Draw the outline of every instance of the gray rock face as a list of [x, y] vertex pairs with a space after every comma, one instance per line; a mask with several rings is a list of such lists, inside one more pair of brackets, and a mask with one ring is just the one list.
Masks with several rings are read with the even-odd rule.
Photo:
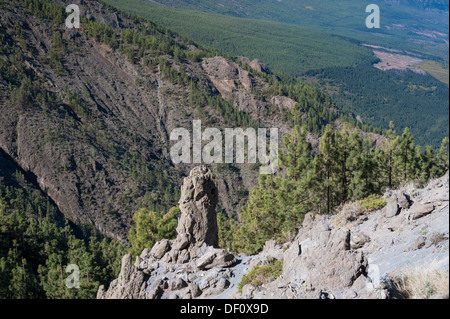
[[[367, 260], [362, 252], [351, 250], [352, 235], [349, 229], [339, 227], [329, 230], [323, 227], [324, 220], [311, 221], [312, 216], [307, 216], [307, 227], [303, 227], [300, 231], [296, 239], [291, 246], [285, 253], [283, 257], [283, 276], [285, 281], [301, 286], [307, 286], [310, 288], [306, 291], [301, 291], [303, 296], [309, 298], [317, 298], [317, 296], [325, 296], [342, 297], [342, 291], [351, 288], [357, 279], [361, 276], [366, 279], [366, 272]], [[358, 294], [367, 296], [369, 293], [364, 285], [362, 289], [358, 290]], [[362, 234], [355, 234], [361, 237], [360, 241], [368, 240]]]
[[[398, 206], [396, 216], [389, 217], [385, 209], [369, 213], [345, 210], [335, 216], [307, 214], [294, 241], [281, 245], [272, 240], [266, 243], [262, 252], [253, 256], [240, 255], [236, 257], [227, 251], [207, 244], [205, 238], [207, 232], [185, 232], [186, 227], [180, 228], [189, 240], [184, 246], [178, 242], [182, 236], [173, 241], [160, 241], [149, 251], [145, 251], [133, 266], [130, 254], [124, 257], [120, 274], [107, 291], [102, 285], [98, 292], [98, 298], [218, 298], [222, 299], [241, 298], [246, 299], [275, 298], [354, 299], [360, 298], [383, 299], [391, 297], [391, 281], [399, 270], [408, 267], [424, 266], [436, 270], [449, 270], [448, 252], [449, 246], [448, 174], [442, 178], [431, 182], [427, 188], [413, 191], [411, 196], [406, 192], [389, 192], [385, 196]], [[259, 287], [250, 284], [243, 286], [242, 293], [238, 293], [237, 287], [243, 276], [256, 266], [264, 265], [272, 258], [283, 261], [282, 275], [274, 280]], [[188, 204], [198, 191], [187, 187], [182, 196]], [[199, 169], [184, 185], [190, 185], [193, 176], [209, 176], [208, 171]], [[203, 195], [198, 197], [200, 201], [215, 203]], [[200, 210], [210, 206], [193, 204]]]
[[121, 270], [118, 278], [111, 283], [109, 288], [106, 292], [103, 285], [99, 287], [99, 290], [97, 294], [97, 299], [137, 299], [143, 297], [143, 292], [142, 288], [144, 283], [145, 275], [144, 273], [139, 271], [137, 267], [132, 264], [132, 258], [131, 254], [128, 254], [123, 257], [122, 262]]
[[175, 240], [164, 239], [156, 243], [151, 250], [145, 249], [137, 259], [135, 265], [132, 265], [130, 253], [123, 258], [121, 271], [119, 277], [113, 281], [106, 292], [103, 286], [98, 291], [98, 298], [124, 299], [129, 298], [196, 298], [202, 296], [215, 296], [230, 286], [229, 278], [230, 274], [223, 270], [236, 262], [234, 255], [223, 249], [216, 248], [218, 241], [217, 217], [215, 210], [218, 200], [218, 194], [214, 177], [210, 170], [202, 166], [194, 168], [184, 180], [179, 204], [181, 213], [177, 228], [177, 236]]
[[194, 246], [200, 246], [204, 243], [210, 246], [217, 246], [218, 242], [218, 237], [217, 218], [215, 209], [218, 202], [218, 191], [215, 183], [213, 174], [204, 166], [194, 168], [190, 173], [190, 177], [185, 177], [181, 191], [181, 197], [179, 203], [181, 214], [178, 224], [177, 231], [177, 236], [174, 246], [175, 250], [182, 250]]
[[448, 238], [449, 230], [449, 214], [448, 197], [449, 187], [448, 174], [441, 178], [431, 181], [428, 186], [422, 189], [407, 190], [412, 203], [409, 208], [402, 209], [397, 217], [386, 219], [381, 211], [371, 213], [368, 220], [355, 230], [370, 235], [370, 242], [366, 243], [360, 250], [364, 252], [369, 262], [369, 268], [374, 270], [369, 277], [375, 281], [379, 280], [388, 282], [392, 278], [396, 271], [408, 268], [425, 268], [445, 271], [449, 269], [449, 260], [448, 256], [449, 242]]

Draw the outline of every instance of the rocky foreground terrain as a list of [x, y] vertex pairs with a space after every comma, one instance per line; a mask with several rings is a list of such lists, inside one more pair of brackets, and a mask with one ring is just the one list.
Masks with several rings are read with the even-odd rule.
[[[214, 208], [217, 203], [217, 190], [214, 177], [206, 167], [196, 167], [184, 180], [180, 202], [181, 215], [177, 229], [178, 235], [175, 240], [161, 240], [150, 250], [146, 248], [134, 263], [130, 254], [123, 257], [121, 271], [118, 278], [111, 283], [107, 290], [103, 285], [99, 289], [97, 298], [131, 298], [154, 299], [197, 298], [244, 299], [277, 298], [322, 299], [361, 298], [380, 299], [406, 297], [400, 294], [398, 282], [413, 270], [417, 272], [433, 272], [446, 278], [446, 291], [428, 291], [427, 298], [448, 298], [449, 240], [449, 175], [432, 181], [423, 190], [408, 186], [396, 191], [388, 190], [385, 194], [387, 205], [381, 210], [366, 213], [355, 204], [347, 204], [337, 215], [331, 216], [308, 214], [294, 241], [280, 245], [273, 241], [267, 242], [262, 252], [255, 256], [235, 255], [223, 249], [217, 248], [217, 228]], [[239, 292], [238, 285], [242, 279], [253, 267], [265, 264], [274, 259], [283, 261], [282, 275], [257, 287], [251, 284], [244, 285]]]

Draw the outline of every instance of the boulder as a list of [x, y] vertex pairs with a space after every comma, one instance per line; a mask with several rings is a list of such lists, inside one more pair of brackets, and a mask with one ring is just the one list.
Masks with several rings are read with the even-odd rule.
[[181, 278], [176, 278], [176, 279], [170, 282], [170, 289], [173, 291], [179, 290], [188, 286], [188, 284]]
[[148, 257], [149, 253], [149, 249], [147, 248], [145, 248], [141, 253], [140, 258], [142, 259], [146, 259]]
[[394, 217], [399, 214], [400, 210], [400, 205], [399, 207], [397, 196], [393, 196], [388, 199], [387, 204], [383, 209], [384, 216], [387, 218], [391, 218]]
[[190, 287], [192, 297], [195, 298], [199, 297], [202, 293], [202, 292], [197, 283], [194, 282], [189, 285]]
[[171, 248], [170, 241], [166, 239], [163, 239], [155, 244], [151, 250], [150, 253], [150, 255], [157, 259], [161, 259], [170, 249]]
[[362, 247], [367, 243], [370, 241], [370, 237], [361, 232], [355, 232], [357, 233], [352, 233], [350, 237], [350, 248], [354, 250], [354, 249], [358, 249]]
[[400, 208], [406, 210], [410, 208], [411, 204], [411, 200], [409, 195], [405, 193], [401, 192], [400, 191], [397, 195], [398, 201], [398, 205], [399, 203]]
[[424, 247], [426, 243], [426, 238], [423, 236], [419, 236], [415, 241], [413, 245], [414, 250], [418, 250]]
[[201, 270], [206, 270], [217, 267], [220, 268], [224, 268], [229, 267], [235, 263], [236, 259], [233, 254], [230, 253], [223, 249], [213, 249], [197, 260], [196, 267]]
[[427, 204], [415, 203], [410, 210], [410, 215], [413, 220], [415, 220], [423, 217], [433, 212], [435, 208], [436, 207], [432, 204]]

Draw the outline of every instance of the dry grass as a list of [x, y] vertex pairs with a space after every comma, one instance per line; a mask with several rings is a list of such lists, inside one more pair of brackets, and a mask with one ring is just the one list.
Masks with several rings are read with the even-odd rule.
[[381, 196], [377, 195], [371, 195], [366, 198], [357, 201], [344, 203], [344, 205], [337, 209], [338, 212], [332, 221], [332, 225], [335, 227], [344, 227], [351, 228], [354, 223], [362, 222], [360, 216], [375, 211], [382, 209], [387, 203], [385, 199]]
[[433, 267], [428, 266], [428, 267], [413, 268], [409, 267], [404, 269], [397, 275], [393, 281], [395, 289], [403, 298], [410, 299], [428, 299], [435, 295], [447, 293], [449, 292], [449, 270], [443, 271], [434, 270]]
[[349, 222], [355, 221], [361, 214], [361, 207], [360, 203], [356, 202], [346, 202], [342, 207], [338, 208], [338, 212], [334, 217], [331, 223], [333, 227], [346, 227], [346, 226], [350, 227]]
[[401, 186], [397, 189], [400, 191], [407, 194], [410, 194], [416, 191], [417, 191], [418, 188], [421, 188], [422, 185], [418, 185], [413, 181], [408, 181], [407, 183], [403, 182]]

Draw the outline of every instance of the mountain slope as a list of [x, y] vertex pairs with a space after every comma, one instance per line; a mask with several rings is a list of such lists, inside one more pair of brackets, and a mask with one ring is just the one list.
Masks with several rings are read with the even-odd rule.
[[[192, 119], [201, 119], [203, 127], [279, 127], [281, 135], [288, 132], [294, 122], [306, 125], [318, 133], [324, 125], [338, 119], [340, 113], [329, 98], [312, 86], [293, 81], [287, 86], [269, 74], [259, 73], [238, 59], [231, 60], [217, 55], [215, 50], [200, 48], [192, 42], [148, 21], [121, 13], [98, 2], [83, 3], [82, 30], [64, 28], [64, 7], [44, 0], [1, 3], [0, 35], [3, 43], [0, 60], [1, 78], [0, 147], [27, 176], [33, 176], [37, 186], [51, 199], [68, 219], [76, 224], [91, 224], [108, 236], [124, 239], [132, 222], [132, 216], [140, 206], [163, 212], [176, 205], [179, 196], [178, 185], [192, 164], [174, 165], [170, 159], [170, 133], [176, 126], [192, 130]], [[236, 215], [248, 192], [257, 182], [257, 165], [216, 164], [219, 172], [220, 206], [230, 215]], [[295, 121], [288, 119], [292, 106], [296, 101], [302, 105]], [[291, 98], [272, 100], [278, 95], [294, 94]], [[310, 139], [317, 142], [315, 135], [310, 133]]]
[[[173, 8], [185, 9], [236, 17], [256, 19], [286, 23], [307, 27], [313, 30], [321, 30], [356, 38], [362, 41], [376, 42], [380, 45], [387, 45], [443, 57], [448, 61], [448, 48], [444, 46], [442, 39], [448, 38], [448, 1], [420, 1], [410, 0], [392, 1], [388, 0], [377, 2], [380, 8], [382, 24], [379, 30], [373, 30], [365, 28], [365, 20], [368, 14], [364, 11], [368, 3], [358, 0], [346, 0], [337, 2], [330, 0], [313, 1], [309, 0], [257, 1], [248, 0], [244, 1], [225, 0], [220, 3], [206, 0], [195, 1], [179, 0], [155, 0], [150, 2]], [[446, 35], [439, 41], [423, 35], [414, 33], [425, 30], [441, 32]], [[124, 1], [110, 0], [116, 3]], [[407, 36], [405, 30], [409, 31]], [[425, 41], [428, 45], [423, 45]]]
[[[409, 126], [420, 145], [430, 144], [438, 148], [443, 137], [448, 135], [448, 85], [417, 69], [416, 62], [406, 68], [383, 71], [374, 67], [380, 60], [373, 51], [398, 55], [402, 66], [404, 60], [427, 61], [435, 65], [440, 73], [448, 73], [448, 12], [434, 10], [430, 12], [389, 3], [381, 5], [383, 23], [381, 29], [366, 29], [365, 24], [365, 4], [354, 0], [349, 0], [339, 4], [335, 1], [321, 1], [321, 7], [307, 1], [266, 1], [226, 2], [245, 10], [249, 5], [249, 16], [242, 17], [231, 13], [222, 14], [213, 13], [210, 1], [189, 2], [189, 9], [182, 9], [184, 1], [173, 3], [175, 8], [141, 0], [106, 0], [111, 4], [122, 10], [151, 19], [199, 42], [231, 55], [241, 55], [260, 59], [273, 70], [285, 72], [295, 76], [303, 76], [329, 94], [347, 111], [359, 116], [363, 123], [388, 130], [390, 121], [394, 121], [399, 131]], [[281, 14], [278, 19], [257, 16], [258, 10], [270, 14]], [[305, 9], [302, 5], [310, 5], [318, 10]], [[211, 9], [201, 13], [206, 5]], [[296, 20], [288, 24], [290, 18]], [[172, 2], [158, 1], [163, 4]], [[389, 65], [396, 65], [388, 60]]]

